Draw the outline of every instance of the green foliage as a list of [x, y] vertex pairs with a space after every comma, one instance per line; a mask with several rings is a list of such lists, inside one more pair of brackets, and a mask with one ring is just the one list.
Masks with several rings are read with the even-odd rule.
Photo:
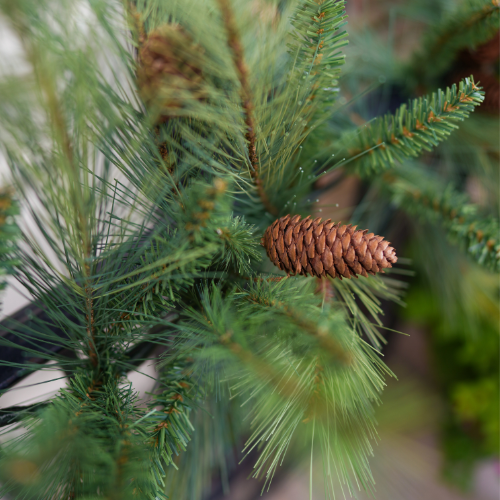
[[15, 219], [19, 214], [19, 208], [17, 202], [13, 198], [12, 194], [7, 188], [0, 191], [0, 291], [6, 287], [6, 276], [13, 273], [15, 266], [19, 263], [12, 257], [13, 251], [13, 247], [19, 234], [19, 230], [17, 225]]
[[[294, 69], [298, 74], [300, 86], [305, 86], [309, 91], [309, 107], [325, 110], [325, 103], [329, 102], [329, 96], [333, 96], [340, 90], [337, 86], [340, 73], [340, 67], [344, 64], [345, 56], [339, 50], [348, 43], [346, 39], [348, 33], [339, 30], [346, 25], [345, 5], [343, 1], [328, 0], [320, 3], [313, 0], [306, 0], [297, 10], [291, 21], [295, 31], [292, 35], [296, 43], [288, 45], [291, 56], [295, 59]], [[315, 98], [321, 105], [314, 103]]]
[[22, 441], [14, 441], [2, 448], [1, 463], [2, 486], [0, 490], [3, 495], [8, 493], [25, 498], [97, 498], [103, 496], [112, 499], [123, 499], [136, 498], [136, 493], [141, 492], [144, 498], [158, 498], [159, 494], [152, 487], [148, 472], [148, 462], [141, 446], [137, 446], [140, 439], [134, 428], [138, 412], [135, 406], [136, 396], [129, 386], [119, 387], [117, 380], [95, 385], [85, 374], [79, 374], [67, 390], [39, 415], [38, 426], [32, 418], [27, 422], [32, 431], [31, 447], [25, 448]]
[[294, 435], [299, 432], [318, 443], [326, 462], [335, 459], [337, 466], [335, 473], [351, 494], [356, 489], [354, 477], [366, 488], [370, 488], [370, 474], [366, 457], [371, 453], [370, 437], [374, 431], [371, 405], [378, 401], [384, 374], [389, 373], [377, 356], [354, 332], [337, 309], [326, 304], [321, 311], [317, 308], [318, 297], [314, 292], [315, 282], [291, 278], [278, 282], [260, 279], [230, 296], [223, 297], [219, 289], [205, 289], [201, 298], [201, 310], [192, 310], [174, 349], [193, 357], [193, 376], [206, 381], [208, 388], [215, 383], [212, 366], [217, 366], [232, 395], [242, 401], [254, 430], [244, 449], [245, 454], [255, 448], [260, 449], [260, 456], [255, 466], [255, 477], [266, 476], [264, 487], [268, 486]]
[[397, 171], [396, 175], [389, 183], [395, 203], [413, 215], [419, 216], [425, 220], [438, 223], [446, 229], [451, 240], [459, 245], [472, 259], [496, 272], [500, 271], [500, 229], [498, 220], [490, 216], [481, 216], [479, 207], [469, 202], [468, 197], [464, 194], [457, 191], [450, 185], [446, 186], [435, 176], [421, 168], [407, 166]]
[[[8, 366], [36, 372], [49, 360], [69, 374], [68, 386], [41, 408], [10, 409], [4, 422], [25, 424], [28, 432], [1, 448], [2, 491], [20, 498], [200, 498], [215, 471], [227, 482], [230, 451], [248, 437], [242, 454], [256, 453], [255, 477], [264, 477], [265, 489], [290, 448], [323, 452], [327, 490], [332, 495], [335, 474], [347, 493], [374, 488], [368, 461], [376, 435], [373, 410], [390, 372], [380, 360], [382, 300], [400, 301], [401, 284], [393, 277], [321, 282], [333, 290], [333, 299], [319, 293], [317, 280], [264, 274], [270, 264], [259, 247], [259, 237], [277, 214], [310, 210], [319, 168], [301, 149], [307, 138], [316, 145], [337, 93], [346, 35], [344, 1], [265, 2], [265, 10], [246, 1], [140, 0], [124, 7], [102, 0], [87, 2], [86, 20], [75, 19], [73, 0], [50, 2], [0, 2], [0, 9], [21, 44], [29, 76], [6, 72], [0, 81], [0, 140], [17, 192], [33, 225], [19, 232], [20, 245], [9, 246], [10, 270], [46, 315], [21, 324], [9, 319], [3, 326], [12, 336], [0, 336], [0, 346], [17, 349], [21, 339], [28, 363], [3, 361]], [[363, 150], [351, 156], [359, 174], [377, 173], [433, 147], [449, 135], [483, 98], [471, 78], [456, 87], [416, 100], [344, 139]], [[178, 52], [167, 53], [158, 94], [139, 102], [141, 79], [133, 51], [141, 53], [150, 35], [170, 24], [181, 26], [172, 45], [186, 43]], [[485, 249], [495, 229], [482, 223], [470, 206], [460, 206], [460, 197], [446, 194], [439, 206], [458, 210], [449, 231], [463, 241], [476, 259], [496, 267], [498, 263]], [[164, 348], [157, 384], [147, 401], [141, 401], [126, 378], [143, 361], [155, 362], [153, 347]], [[200, 90], [169, 84], [169, 75], [181, 78], [186, 67], [200, 78]], [[484, 238], [473, 245], [464, 225], [474, 222]], [[391, 186], [406, 208], [403, 177]]]
[[488, 377], [485, 377], [476, 382], [463, 382], [457, 385], [454, 390], [452, 396], [452, 404], [455, 406], [458, 419], [464, 423], [473, 421], [477, 423], [481, 430], [482, 435], [484, 439], [483, 447], [485, 454], [495, 454], [498, 450], [498, 443], [500, 436], [500, 424], [499, 426], [500, 415], [498, 409], [500, 402], [499, 396], [500, 388], [497, 377], [494, 374]]
[[469, 296], [468, 307], [453, 308], [454, 317], [450, 320], [443, 312], [449, 299], [434, 293], [429, 301], [429, 292], [421, 286], [415, 287], [408, 297], [407, 317], [429, 327], [432, 333], [432, 357], [444, 399], [448, 406], [442, 424], [442, 437], [446, 461], [445, 472], [448, 477], [465, 489], [469, 488], [472, 481], [475, 460], [498, 453], [499, 427], [499, 413], [498, 396], [500, 392], [499, 383], [498, 353], [499, 345], [498, 324], [499, 314], [497, 296], [499, 283], [480, 268], [461, 275], [460, 285]]
[[184, 358], [173, 360], [163, 368], [158, 381], [159, 386], [148, 403], [149, 412], [142, 421], [142, 425], [153, 429], [148, 432], [153, 443], [152, 472], [164, 486], [163, 478], [165, 474], [166, 467], [174, 463], [174, 458], [181, 452], [185, 451], [194, 428], [189, 419], [189, 413], [199, 395], [194, 381], [190, 377], [192, 361]]
[[430, 151], [449, 136], [458, 126], [455, 122], [464, 120], [482, 101], [484, 93], [475, 85], [472, 77], [444, 90], [440, 90], [428, 96], [412, 100], [398, 108], [395, 114], [389, 114], [375, 119], [355, 132], [346, 134], [340, 141], [349, 153], [343, 163], [360, 175], [365, 176], [383, 171], [408, 158], [414, 158], [426, 151]]
[[411, 66], [407, 70], [404, 77], [407, 82], [411, 82], [413, 88], [419, 84], [427, 87], [436, 85], [441, 77], [449, 70], [460, 50], [480, 45], [491, 39], [497, 31], [500, 20], [500, 6], [497, 0], [467, 0], [463, 2], [457, 2], [455, 9], [443, 17], [439, 23], [429, 26], [420, 51], [415, 52]]

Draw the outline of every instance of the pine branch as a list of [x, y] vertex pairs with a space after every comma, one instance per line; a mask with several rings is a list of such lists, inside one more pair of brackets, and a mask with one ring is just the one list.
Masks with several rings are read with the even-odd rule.
[[[331, 490], [327, 477], [336, 475], [341, 483], [347, 484], [351, 495], [356, 489], [355, 485], [358, 480], [366, 490], [372, 490], [373, 486], [367, 456], [371, 454], [370, 438], [374, 435], [371, 404], [377, 401], [382, 386], [383, 370], [369, 353], [358, 345], [352, 346], [356, 369], [351, 371], [349, 367], [334, 367], [329, 363], [316, 359], [309, 359], [292, 350], [283, 350], [283, 346], [266, 345], [266, 356], [282, 374], [282, 384], [275, 389], [259, 386], [257, 391], [250, 383], [247, 388], [241, 381], [232, 390], [242, 392], [242, 397], [248, 394], [253, 409], [252, 432], [243, 452], [247, 453], [259, 447], [260, 455], [254, 467], [254, 477], [266, 476], [263, 491], [268, 488], [279, 464], [292, 446], [292, 436], [299, 431], [309, 444], [319, 443], [324, 462], [330, 464], [324, 469], [326, 489]], [[293, 381], [293, 392], [284, 399], [280, 387]], [[367, 392], [356, 390], [363, 385]], [[313, 428], [319, 433], [314, 435]]]
[[484, 94], [471, 77], [443, 91], [439, 90], [431, 95], [412, 100], [398, 108], [395, 114], [387, 114], [383, 117], [379, 117], [361, 128], [355, 133], [349, 133], [340, 138], [339, 142], [345, 145], [349, 153], [343, 163], [347, 169], [351, 169], [361, 176], [366, 176], [383, 171], [408, 158], [417, 157], [425, 151], [430, 151], [449, 136], [458, 126], [456, 122], [464, 120], [484, 99]]
[[490, 40], [498, 30], [500, 19], [500, 4], [498, 0], [466, 0], [465, 2], [461, 2], [455, 11], [445, 18], [439, 24], [428, 29], [428, 34], [424, 39], [422, 50], [415, 54], [412, 64], [405, 78], [413, 78], [415, 84], [433, 85], [439, 77], [445, 73], [452, 65], [460, 49], [475, 47]]
[[60, 149], [62, 154], [58, 157], [62, 164], [62, 171], [66, 170], [67, 182], [70, 198], [74, 205], [74, 209], [71, 213], [73, 227], [78, 236], [79, 243], [76, 258], [78, 266], [85, 276], [85, 284], [81, 289], [85, 297], [87, 330], [87, 352], [92, 365], [96, 368], [99, 362], [95, 339], [92, 283], [90, 283], [90, 267], [89, 263], [93, 249], [92, 242], [91, 225], [88, 218], [88, 209], [83, 207], [90, 202], [81, 183], [81, 171], [79, 163], [80, 158], [74, 153], [75, 145], [70, 137], [71, 133], [67, 118], [64, 113], [57, 87], [55, 75], [52, 74], [43, 53], [31, 37], [25, 35], [29, 28], [23, 15], [19, 13], [15, 18], [17, 22], [13, 24], [23, 45], [28, 61], [32, 64], [42, 97], [41, 100], [53, 133], [53, 145], [56, 151]]
[[[218, 287], [206, 288], [202, 296], [202, 311], [191, 310], [177, 337], [176, 350], [194, 357], [194, 376], [212, 387], [221, 383], [220, 374], [224, 373], [223, 380], [231, 382], [231, 393], [245, 401], [252, 414], [254, 431], [245, 448], [245, 453], [260, 448], [260, 455], [255, 467], [255, 476], [267, 475], [265, 487], [270, 483], [277, 466], [285, 455], [296, 432], [310, 437], [311, 423], [304, 427], [302, 421], [314, 422], [324, 433], [325, 449], [332, 466], [325, 474], [335, 474], [333, 463], [338, 467], [336, 471], [341, 481], [349, 481], [349, 476], [356, 476], [369, 490], [371, 481], [366, 455], [370, 453], [370, 438], [372, 434], [371, 407], [383, 385], [382, 379], [388, 372], [377, 356], [353, 331], [345, 321], [342, 314], [328, 304], [320, 308], [314, 280], [301, 280], [290, 278], [279, 282], [264, 280], [248, 281], [246, 287], [235, 294], [224, 296]], [[217, 372], [210, 366], [218, 366]]]
[[[345, 56], [341, 54], [341, 48], [347, 44], [347, 33], [342, 29], [346, 22], [343, 0], [326, 0], [321, 2], [306, 0], [293, 5], [291, 21], [293, 28], [287, 50], [281, 57], [288, 59], [286, 68], [289, 72], [276, 81], [270, 81], [268, 87], [260, 87], [258, 112], [260, 133], [258, 148], [262, 175], [274, 204], [284, 210], [291, 204], [296, 205], [298, 200], [307, 196], [311, 189], [312, 180], [315, 175], [314, 165], [303, 156], [302, 144], [330, 115], [332, 105], [339, 91], [338, 80]], [[276, 63], [280, 62], [279, 56], [283, 44], [279, 39], [269, 50], [276, 54]], [[266, 72], [273, 74], [274, 70], [270, 66]], [[270, 95], [269, 88], [273, 89]]]
[[252, 303], [260, 305], [265, 307], [274, 309], [288, 318], [301, 330], [312, 336], [317, 341], [320, 348], [325, 351], [331, 356], [332, 360], [337, 360], [344, 364], [349, 365], [352, 361], [351, 354], [344, 349], [341, 344], [337, 342], [332, 334], [311, 321], [306, 320], [303, 316], [303, 312], [295, 310], [282, 301], [270, 301], [266, 296], [259, 293], [250, 293], [244, 297]]
[[12, 441], [3, 446], [0, 454], [2, 485], [0, 489], [1, 494], [15, 493], [17, 497], [37, 499], [42, 498], [78, 498], [97, 494], [109, 500], [122, 500], [136, 498], [137, 493], [142, 493], [145, 498], [165, 498], [160, 488], [154, 486], [156, 482], [151, 480], [148, 457], [144, 452], [140, 434], [134, 428], [142, 415], [135, 407], [137, 396], [129, 386], [119, 387], [119, 379], [110, 376], [107, 383], [93, 383], [87, 375], [79, 373], [70, 382], [70, 387], [66, 390], [40, 413], [37, 424], [30, 426], [29, 433], [16, 442]]
[[297, 7], [291, 22], [295, 29], [292, 33], [295, 43], [287, 45], [291, 56], [296, 59], [294, 68], [300, 78], [300, 83], [309, 89], [308, 104], [317, 111], [321, 109], [325, 110], [339, 90], [337, 86], [340, 73], [340, 67], [345, 63], [345, 57], [339, 50], [349, 42], [345, 39], [348, 34], [340, 29], [346, 24], [345, 5], [344, 0], [327, 0], [319, 2], [315, 0], [306, 0]]
[[[180, 356], [169, 361], [166, 365], [162, 367], [159, 379], [159, 390], [151, 395], [152, 399], [147, 403], [151, 416], [144, 420], [143, 425], [148, 427], [148, 442], [152, 442], [151, 456], [151, 466], [156, 477], [165, 477], [165, 467], [172, 465], [176, 456], [181, 452], [185, 451], [194, 429], [189, 418], [190, 411], [198, 402], [202, 395], [191, 377], [193, 359]], [[161, 411], [157, 407], [162, 407]]]
[[230, 0], [217, 0], [227, 34], [228, 38], [228, 44], [232, 53], [235, 68], [240, 85], [240, 89], [241, 101], [245, 118], [245, 125], [246, 129], [245, 138], [248, 144], [248, 151], [251, 167], [250, 173], [262, 203], [268, 212], [274, 215], [279, 213], [278, 209], [272, 205], [264, 188], [262, 179], [259, 174], [259, 160], [257, 156], [256, 139], [256, 125], [253, 113], [254, 107], [253, 98], [249, 78], [248, 68], [245, 61], [243, 47], [239, 36], [236, 22]]
[[423, 220], [441, 224], [446, 230], [450, 239], [459, 246], [476, 262], [496, 272], [500, 272], [500, 225], [498, 219], [490, 216], [482, 216], [480, 208], [469, 202], [467, 195], [457, 191], [451, 186], [446, 186], [438, 179], [433, 178], [428, 172], [422, 172], [417, 168], [408, 166], [402, 171], [387, 174], [385, 178], [392, 192], [393, 199], [396, 204], [413, 215], [419, 216]]
[[379, 332], [378, 328], [383, 326], [381, 319], [383, 312], [381, 305], [382, 300], [391, 301], [403, 305], [401, 298], [405, 284], [391, 277], [383, 276], [371, 276], [367, 279], [361, 280], [346, 280], [328, 279], [334, 291], [334, 299], [339, 301], [345, 308], [353, 329], [357, 331], [360, 336], [366, 335], [372, 345], [377, 349], [381, 349], [382, 345], [387, 342], [383, 335]]
[[0, 190], [0, 293], [7, 285], [5, 280], [6, 276], [11, 274], [15, 271], [15, 266], [19, 264], [19, 261], [13, 257], [15, 243], [19, 236], [19, 229], [16, 223], [15, 219], [19, 214], [19, 207], [17, 202], [13, 197], [13, 192], [9, 189], [4, 188]]

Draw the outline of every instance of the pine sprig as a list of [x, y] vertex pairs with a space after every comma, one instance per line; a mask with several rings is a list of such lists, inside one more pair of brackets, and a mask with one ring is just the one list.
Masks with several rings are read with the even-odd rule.
[[470, 203], [467, 195], [459, 192], [451, 186], [446, 186], [429, 173], [423, 173], [417, 168], [408, 166], [403, 171], [386, 175], [387, 183], [392, 191], [393, 200], [399, 206], [410, 213], [430, 222], [438, 223], [446, 229], [450, 239], [464, 250], [466, 254], [478, 263], [496, 272], [500, 272], [500, 225], [498, 219], [491, 216], [481, 215], [481, 210], [477, 205]]
[[223, 244], [220, 252], [215, 262], [216, 264], [220, 264], [226, 270], [231, 266], [236, 269], [240, 273], [252, 273], [251, 263], [260, 260], [260, 256], [255, 245], [254, 230], [253, 226], [247, 225], [241, 217], [234, 217], [228, 220], [226, 224], [222, 224], [216, 230]]
[[[334, 298], [340, 302], [345, 308], [353, 329], [357, 331], [360, 336], [366, 335], [372, 345], [378, 350], [387, 342], [378, 329], [382, 324], [381, 316], [383, 312], [381, 305], [382, 300], [392, 301], [403, 305], [401, 297], [406, 284], [391, 277], [372, 276], [364, 280], [341, 280], [329, 279], [334, 292]], [[359, 303], [363, 304], [363, 308], [359, 307]]]
[[[315, 281], [289, 278], [278, 282], [264, 279], [249, 282], [235, 294], [223, 296], [219, 288], [205, 289], [202, 296], [202, 312], [191, 311], [177, 338], [176, 349], [193, 357], [194, 376], [210, 388], [214, 375], [213, 365], [230, 385], [232, 395], [242, 399], [251, 412], [254, 431], [245, 448], [245, 454], [256, 448], [260, 449], [254, 476], [266, 476], [265, 488], [269, 485], [278, 465], [286, 454], [295, 433], [307, 436], [307, 441], [318, 439], [330, 462], [335, 456], [336, 470], [330, 469], [325, 474], [337, 474], [341, 482], [348, 483], [349, 490], [354, 491], [354, 476], [369, 490], [372, 483], [366, 456], [371, 453], [370, 440], [374, 434], [371, 407], [383, 385], [382, 379], [389, 372], [375, 353], [354, 332], [337, 309], [327, 304], [321, 309], [320, 298], [314, 293]], [[319, 433], [315, 438], [311, 431], [315, 424]]]
[[[337, 80], [345, 58], [340, 49], [346, 44], [344, 1], [334, 0], [317, 2], [306, 0], [292, 6], [283, 12], [291, 16], [292, 30], [282, 21], [279, 29], [290, 33], [292, 40], [284, 47], [283, 41], [277, 38], [272, 46], [263, 46], [265, 54], [274, 54], [275, 59], [273, 68], [264, 62], [259, 63], [259, 79], [255, 81], [257, 102], [256, 115], [258, 124], [257, 145], [261, 176], [265, 183], [267, 192], [273, 204], [280, 209], [293, 198], [302, 196], [299, 190], [307, 191], [310, 186], [308, 174], [312, 173], [311, 166], [300, 157], [300, 146], [327, 117], [339, 89]], [[274, 68], [278, 65], [284, 65], [280, 72]]]
[[19, 229], [14, 218], [19, 215], [19, 207], [17, 201], [14, 199], [12, 191], [4, 188], [0, 190], [0, 293], [6, 286], [6, 280], [7, 275], [12, 274], [19, 261], [13, 257], [13, 252], [15, 243], [19, 236]]
[[358, 175], [365, 176], [383, 171], [408, 158], [416, 157], [425, 151], [430, 151], [449, 136], [458, 126], [456, 122], [464, 120], [484, 100], [484, 94], [471, 77], [443, 91], [441, 89], [431, 95], [412, 100], [398, 108], [394, 114], [389, 114], [375, 119], [355, 132], [346, 134], [340, 141], [347, 149], [349, 154], [343, 163], [347, 168], [352, 168]]
[[475, 47], [490, 40], [498, 29], [500, 18], [500, 3], [496, 0], [468, 0], [460, 2], [456, 10], [438, 24], [429, 28], [421, 50], [415, 54], [411, 65], [405, 76], [407, 80], [413, 79], [413, 84], [430, 85], [436, 84], [437, 79], [451, 67], [459, 51], [464, 48]]
[[340, 74], [340, 67], [345, 63], [345, 56], [341, 53], [340, 49], [348, 44], [346, 31], [340, 29], [346, 24], [345, 5], [344, 0], [328, 0], [321, 2], [307, 0], [297, 7], [295, 14], [290, 21], [295, 29], [292, 35], [296, 42], [288, 45], [291, 56], [296, 59], [294, 68], [300, 75], [299, 83], [309, 89], [308, 103], [312, 108], [316, 108], [319, 102], [323, 108], [326, 100], [327, 104], [338, 92], [337, 81]]
[[[0, 453], [2, 484], [0, 491], [2, 495], [7, 493], [28, 498], [74, 498], [101, 495], [112, 500], [136, 498], [138, 492], [145, 498], [166, 498], [149, 478], [149, 462], [140, 441], [140, 435], [133, 429], [142, 412], [136, 409], [137, 395], [129, 385], [119, 387], [119, 379], [112, 377], [105, 383], [92, 381], [85, 373], [79, 373], [54, 402], [34, 417], [30, 417], [24, 422], [31, 430], [19, 440], [9, 442]], [[30, 439], [30, 447], [24, 448], [26, 439]]]
[[174, 460], [181, 452], [185, 451], [194, 431], [189, 415], [194, 403], [201, 395], [195, 383], [190, 376], [192, 369], [192, 359], [180, 357], [171, 361], [162, 367], [159, 379], [159, 386], [148, 403], [149, 414], [141, 426], [148, 426], [148, 432], [152, 450], [151, 464], [153, 477], [160, 478], [165, 477], [165, 468], [171, 465], [175, 466]]

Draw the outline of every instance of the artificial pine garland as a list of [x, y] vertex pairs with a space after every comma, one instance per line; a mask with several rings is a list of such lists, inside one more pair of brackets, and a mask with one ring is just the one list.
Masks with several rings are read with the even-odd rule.
[[[345, 225], [299, 215], [315, 211], [310, 199], [317, 178], [332, 164], [329, 146], [320, 145], [338, 95], [346, 41], [344, 1], [312, 0], [276, 3], [273, 16], [256, 16], [245, 0], [143, 0], [127, 4], [132, 49], [118, 41], [116, 21], [123, 14], [105, 0], [88, 2], [95, 22], [87, 27], [95, 37], [72, 32], [70, 0], [56, 1], [68, 8], [44, 12], [46, 3], [28, 0], [0, 8], [24, 47], [35, 84], [27, 93], [25, 81], [2, 81], [1, 110], [6, 119], [0, 132], [16, 188], [49, 251], [24, 229], [21, 244], [5, 251], [17, 280], [35, 297], [38, 312], [25, 324], [9, 318], [0, 344], [23, 354], [4, 364], [21, 376], [47, 367], [39, 361], [51, 361], [68, 374], [67, 387], [45, 405], [5, 409], [0, 425], [25, 424], [30, 432], [0, 449], [0, 495], [37, 499], [200, 499], [217, 471], [227, 480], [227, 454], [236, 448], [256, 453], [254, 475], [269, 484], [288, 450], [306, 441], [309, 453], [322, 450], [328, 495], [333, 496], [338, 483], [351, 495], [359, 488], [374, 490], [368, 459], [376, 433], [373, 407], [378, 404], [389, 370], [378, 355], [384, 338], [379, 331], [382, 298], [399, 301], [399, 281], [378, 276], [397, 261], [394, 248], [380, 236]], [[414, 101], [337, 141], [348, 151], [347, 161], [332, 168], [353, 166], [359, 176], [373, 176], [394, 167], [391, 177], [379, 177], [386, 187], [409, 191], [397, 182], [399, 164], [442, 142], [484, 99], [481, 89], [472, 78]], [[477, 221], [479, 231], [454, 207], [461, 202], [455, 195], [443, 204], [453, 223], [450, 231], [466, 240], [469, 254], [480, 263], [498, 269], [497, 220]], [[129, 96], [114, 73], [111, 83], [103, 78], [100, 43], [105, 40], [138, 92]], [[144, 363], [156, 363], [158, 382], [148, 402], [142, 402], [127, 377]], [[269, 272], [258, 242], [262, 235], [266, 253], [281, 272]], [[328, 162], [320, 169], [313, 158], [328, 151]], [[497, 2], [488, 11], [487, 24], [498, 14]], [[410, 197], [414, 205], [431, 198], [424, 194]], [[408, 210], [408, 195], [396, 198]], [[474, 207], [466, 206], [468, 217], [476, 218]]]

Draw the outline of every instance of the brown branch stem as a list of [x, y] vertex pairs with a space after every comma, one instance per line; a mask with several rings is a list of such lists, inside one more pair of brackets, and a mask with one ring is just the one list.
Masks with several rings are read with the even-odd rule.
[[228, 44], [232, 52], [233, 60], [241, 88], [240, 92], [242, 105], [245, 116], [245, 123], [246, 131], [245, 138], [248, 144], [248, 150], [251, 167], [251, 175], [262, 203], [268, 212], [274, 215], [278, 215], [279, 211], [270, 201], [265, 191], [259, 170], [259, 160], [257, 154], [256, 144], [255, 123], [253, 112], [253, 99], [249, 79], [248, 68], [245, 61], [243, 47], [239, 38], [234, 14], [230, 4], [230, 0], [217, 0], [222, 15], [222, 19], [227, 32], [228, 40]]

